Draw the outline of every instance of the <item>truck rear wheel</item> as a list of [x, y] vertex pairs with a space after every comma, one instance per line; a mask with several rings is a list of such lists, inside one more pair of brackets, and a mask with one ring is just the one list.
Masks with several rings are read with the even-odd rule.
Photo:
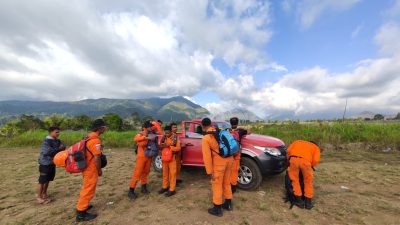
[[246, 157], [242, 157], [240, 165], [238, 178], [238, 182], [237, 186], [241, 189], [246, 190], [253, 190], [257, 189], [260, 185], [262, 181], [263, 178], [260, 170], [256, 162], [250, 158]]
[[160, 154], [158, 155], [153, 157], [152, 161], [153, 167], [155, 171], [161, 173], [162, 171], [162, 163], [161, 156]]

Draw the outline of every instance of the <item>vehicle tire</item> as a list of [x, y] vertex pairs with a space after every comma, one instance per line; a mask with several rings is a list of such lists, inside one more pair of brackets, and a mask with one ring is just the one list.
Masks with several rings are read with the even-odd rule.
[[238, 183], [237, 185], [240, 189], [247, 190], [254, 190], [258, 188], [261, 184], [263, 178], [260, 169], [257, 164], [253, 159], [246, 157], [242, 157], [241, 160], [238, 179]]
[[154, 157], [153, 156], [152, 163], [153, 167], [155, 171], [161, 173], [162, 171], [162, 163], [161, 156], [160, 154], [158, 155]]

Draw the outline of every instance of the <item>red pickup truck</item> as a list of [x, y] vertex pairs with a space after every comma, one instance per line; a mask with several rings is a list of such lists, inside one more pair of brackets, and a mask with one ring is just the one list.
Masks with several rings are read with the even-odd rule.
[[[241, 143], [241, 162], [238, 180], [238, 187], [245, 190], [253, 190], [259, 187], [262, 181], [264, 175], [278, 174], [286, 170], [286, 147], [283, 141], [273, 137], [263, 135], [251, 134], [243, 136]], [[203, 135], [201, 120], [193, 120], [191, 121], [182, 121], [182, 128], [178, 135], [180, 139], [182, 147], [182, 166], [204, 166], [202, 154], [201, 143]], [[153, 158], [153, 166], [156, 171], [161, 172], [162, 170], [162, 164], [161, 157], [158, 156]], [[224, 121], [213, 121], [213, 124], [221, 129], [227, 129], [231, 128], [230, 124]]]

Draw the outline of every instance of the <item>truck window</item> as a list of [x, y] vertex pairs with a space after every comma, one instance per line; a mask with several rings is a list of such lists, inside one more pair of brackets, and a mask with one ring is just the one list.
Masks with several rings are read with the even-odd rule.
[[199, 124], [195, 124], [195, 130], [194, 128], [195, 132], [196, 133], [202, 135], [203, 135], [203, 130], [201, 125]]
[[[186, 137], [191, 138], [197, 138], [201, 139], [203, 135], [202, 134], [202, 129], [201, 124], [193, 124], [190, 122], [186, 122], [185, 125]], [[194, 132], [192, 132], [190, 131], [191, 125], [193, 126], [194, 130]]]

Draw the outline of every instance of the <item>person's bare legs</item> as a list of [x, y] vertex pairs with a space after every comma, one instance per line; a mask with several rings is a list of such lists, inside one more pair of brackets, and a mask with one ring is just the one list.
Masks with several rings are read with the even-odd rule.
[[49, 182], [45, 183], [43, 186], [42, 195], [41, 195], [43, 199], [47, 200], [48, 198], [47, 191], [49, 184]]
[[43, 198], [43, 192], [45, 184], [41, 184], [39, 183], [38, 185], [37, 198], [38, 203], [41, 204], [45, 202], [45, 200]]

